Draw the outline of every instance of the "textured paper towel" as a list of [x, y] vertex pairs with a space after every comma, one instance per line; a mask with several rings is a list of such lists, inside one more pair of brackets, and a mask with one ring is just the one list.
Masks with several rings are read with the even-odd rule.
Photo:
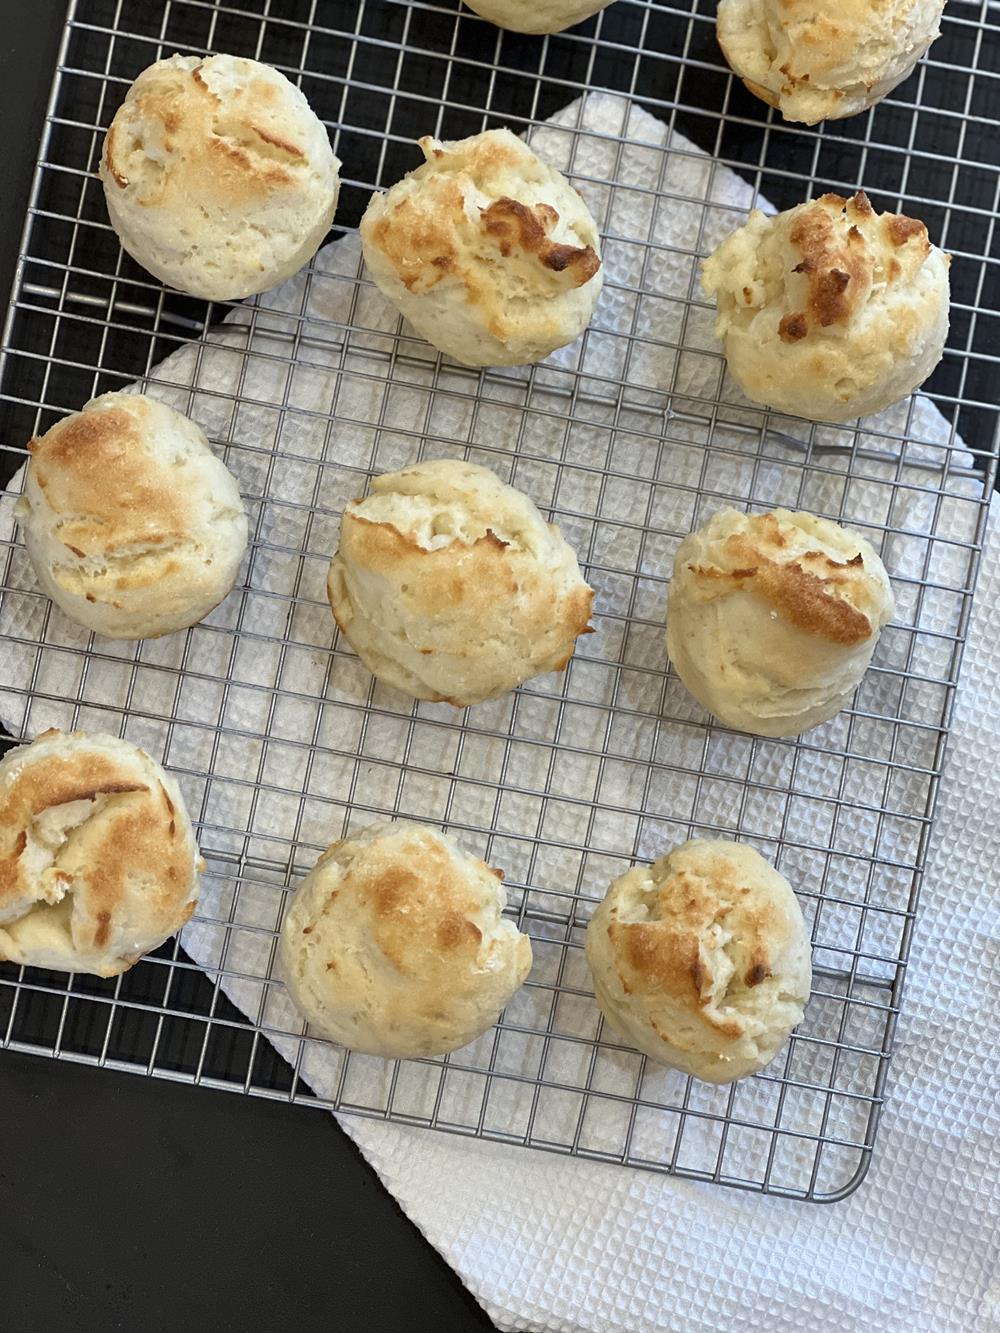
[[[721, 374], [708, 310], [683, 303], [696, 290], [694, 264], [753, 202], [749, 187], [680, 138], [622, 99], [594, 95], [564, 111], [532, 141], [550, 159], [571, 169], [602, 226], [609, 283], [590, 337], [532, 373], [520, 370], [481, 381], [454, 369], [415, 342], [385, 380], [395, 315], [369, 286], [359, 284], [355, 236], [325, 249], [310, 280], [301, 276], [234, 315], [202, 348], [184, 347], [155, 372], [150, 390], [193, 415], [225, 452], [251, 503], [255, 536], [243, 592], [192, 633], [134, 647], [100, 642], [85, 671], [70, 652], [89, 638], [38, 599], [22, 550], [15, 548], [0, 623], [15, 648], [0, 655], [0, 717], [20, 734], [69, 723], [124, 732], [174, 767], [215, 852], [291, 866], [293, 880], [351, 816], [391, 809], [459, 827], [464, 843], [502, 863], [529, 907], [567, 910], [566, 885], [592, 900], [634, 855], [651, 858], [695, 823], [739, 832], [773, 856], [775, 828], [785, 828], [781, 865], [800, 889], [822, 879], [828, 894], [851, 899], [853, 854], [913, 858], [918, 820], [826, 820], [818, 797], [842, 791], [917, 817], [927, 784], [897, 790], [879, 759], [931, 765], [941, 694], [968, 569], [964, 548], [925, 542], [932, 525], [961, 540], [974, 536], [976, 483], [940, 415], [924, 398], [884, 415], [879, 425], [911, 444], [826, 427], [814, 433], [813, 467], [804, 471], [802, 449], [774, 433], [761, 453], [755, 414], [727, 384], [719, 420], [706, 407]], [[408, 1209], [505, 1328], [542, 1329], [732, 1328], [750, 1322], [797, 1328], [990, 1327], [989, 1286], [997, 1206], [986, 1023], [997, 926], [971, 861], [956, 881], [942, 876], [940, 854], [921, 925], [892, 1100], [876, 1159], [876, 1183], [833, 1210], [739, 1196], [636, 1173], [349, 1120], [346, 1124]], [[579, 754], [556, 770], [549, 761], [560, 696], [605, 709], [607, 750], [640, 751], [660, 707], [663, 585], [677, 537], [723, 500], [790, 503], [902, 530], [882, 544], [901, 605], [860, 699], [873, 714], [900, 714], [912, 727], [835, 719], [789, 771], [790, 747], [758, 742], [752, 777], [798, 788], [731, 816], [733, 797], [660, 770], [647, 793], [663, 817], [638, 819], [627, 773]], [[475, 712], [477, 735], [457, 748], [440, 705], [416, 710], [377, 687], [332, 636], [322, 585], [343, 501], [363, 489], [364, 476], [428, 454], [455, 453], [455, 441], [557, 510], [598, 591], [598, 633], [583, 645], [566, 680], [543, 681]], [[440, 1089], [435, 1066], [388, 1067], [296, 1039], [300, 1023], [279, 986], [267, 984], [286, 878], [261, 871], [244, 879], [238, 898], [218, 863], [183, 945], [205, 967], [227, 969], [224, 987], [318, 1092], [376, 1110], [386, 1101], [424, 1115]], [[555, 969], [569, 989], [588, 990], [579, 952], [534, 917], [537, 969], [511, 1009], [521, 1029], [545, 1030]], [[463, 774], [466, 759], [487, 779], [504, 780], [508, 734], [525, 737], [517, 783], [591, 792], [618, 812], [607, 822], [564, 801], [537, 808], [523, 791], [510, 809]], [[501, 1128], [523, 1125], [530, 1084], [484, 1103], [481, 1075], [444, 1084], [443, 1117], [470, 1124], [486, 1109]], [[582, 1124], [593, 1147], [615, 1144], [620, 1106], [599, 1104], [583, 1123], [574, 1102], [532, 1107], [536, 1135], [566, 1144]], [[670, 749], [704, 757], [701, 712], [674, 691], [654, 732]], [[538, 1051], [511, 1032], [461, 1053], [466, 1067], [531, 1071]], [[827, 906], [817, 927], [820, 960], [835, 967], [859, 938], [858, 911]], [[869, 952], [892, 958], [900, 918], [874, 912], [860, 941]], [[707, 756], [722, 774], [748, 771], [744, 739], [718, 734]], [[627, 1086], [639, 1062], [612, 1043], [602, 1045], [596, 1072]], [[777, 1086], [764, 1077], [740, 1085], [737, 1111], [760, 1119]], [[992, 733], [969, 722], [977, 789], [992, 780]], [[822, 1047], [801, 1041], [788, 1056], [794, 1075], [823, 1081]], [[868, 888], [878, 901], [905, 907], [906, 879], [884, 866]], [[646, 1071], [642, 1094], [675, 1103], [684, 1084], [668, 1071]], [[597, 1031], [593, 1004], [585, 1001], [555, 1029], [588, 1039]], [[546, 1064], [547, 1076], [580, 1085], [579, 1047], [566, 1045], [564, 1066]], [[673, 392], [666, 447], [650, 447], [650, 423]], [[655, 1117], [634, 1139], [654, 1159], [668, 1119]], [[790, 1184], [809, 1178], [809, 1144], [782, 1164]], [[814, 998], [802, 1032], [829, 1036], [830, 1016]], [[978, 847], [966, 828], [945, 858], [951, 870]], [[870, 1061], [845, 1070], [840, 1087], [871, 1088]], [[752, 1174], [761, 1164], [735, 1137], [731, 1168]], [[823, 738], [839, 750], [849, 738], [870, 764], [822, 754]], [[935, 512], [943, 458], [951, 463], [950, 498]], [[687, 1140], [711, 1162], [715, 1145], [696, 1127]], [[859, 1133], [850, 1105], [827, 1132]], [[894, 667], [927, 677], [901, 694]], [[568, 385], [575, 392], [573, 437], [564, 434]], [[0, 539], [10, 536], [10, 500], [0, 505]], [[798, 853], [796, 839], [845, 854]], [[816, 1131], [820, 1101], [795, 1126]], [[535, 821], [551, 842], [518, 838]], [[550, 769], [525, 773], [537, 751]], [[618, 407], [618, 375], [630, 385]], [[917, 578], [937, 585], [918, 597]]]

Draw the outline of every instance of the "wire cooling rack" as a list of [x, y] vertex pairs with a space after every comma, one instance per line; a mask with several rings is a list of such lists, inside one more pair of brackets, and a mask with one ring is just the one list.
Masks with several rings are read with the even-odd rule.
[[[841, 1198], [863, 1179], [874, 1143], [991, 479], [996, 413], [1000, 51], [994, 9], [952, 0], [941, 37], [915, 75], [873, 112], [819, 131], [783, 125], [729, 75], [715, 46], [711, 4], [624, 0], [568, 34], [542, 39], [504, 35], [447, 0], [248, 0], [241, 4], [75, 0], [60, 53], [4, 342], [0, 514], [0, 617], [7, 642], [0, 711], [18, 738], [51, 724], [117, 731], [163, 757], [184, 787], [209, 868], [199, 915], [182, 937], [112, 982], [0, 965], [0, 1044], [17, 1049], [816, 1200]], [[596, 629], [565, 673], [460, 715], [376, 687], [335, 633], [321, 590], [341, 506], [373, 473], [441, 452], [484, 461], [525, 489], [561, 523], [598, 591]], [[346, 174], [333, 247], [277, 297], [226, 308], [166, 292], [119, 251], [94, 174], [104, 130], [134, 75], [161, 55], [215, 50], [265, 59], [299, 82], [332, 134]], [[534, 939], [535, 969], [496, 1030], [448, 1059], [386, 1065], [308, 1038], [270, 971], [285, 897], [329, 840], [386, 813], [439, 822], [507, 872], [511, 912]], [[950, 347], [923, 400], [861, 432], [772, 419], [732, 398], [696, 282], [696, 261], [760, 196], [783, 208], [830, 187], [846, 193], [862, 183], [878, 205], [912, 212], [954, 256]], [[9, 517], [27, 439], [94, 395], [136, 381], [198, 417], [239, 478], [251, 512], [251, 554], [236, 591], [205, 625], [163, 641], [120, 646], [73, 628], [38, 594]], [[362, 277], [353, 230], [371, 192], [415, 165], [417, 135], [461, 136], [500, 123], [525, 133], [572, 174], [603, 226], [607, 279], [599, 315], [577, 350], [528, 371], [463, 372], [407, 334]], [[614, 874], [692, 834], [749, 839], [792, 878], [812, 931], [817, 983], [804, 1021], [785, 1053], [760, 1076], [721, 1090], [648, 1065], [600, 1025], [580, 949], [588, 914]], [[661, 632], [666, 580], [678, 540], [725, 502], [741, 507], [799, 503], [861, 526], [883, 550], [894, 574], [900, 611], [851, 710], [797, 742], [750, 739], [711, 723], [666, 669]]]

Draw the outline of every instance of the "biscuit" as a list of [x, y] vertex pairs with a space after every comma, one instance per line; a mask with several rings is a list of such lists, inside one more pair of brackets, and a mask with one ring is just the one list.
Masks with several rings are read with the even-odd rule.
[[466, 0], [468, 7], [482, 17], [502, 28], [525, 34], [546, 34], [560, 32], [583, 21], [608, 6], [613, 0]]
[[501, 873], [463, 851], [451, 837], [415, 822], [377, 823], [330, 846], [301, 885], [282, 925], [278, 965], [292, 1000], [309, 1021], [312, 1031], [355, 1050], [388, 1058], [410, 1058], [440, 1055], [470, 1043], [493, 1024], [527, 976], [532, 960], [530, 940], [501, 915], [506, 902]]
[[648, 866], [636, 866], [614, 881], [587, 928], [586, 950], [599, 1006], [612, 1027], [647, 1057], [708, 1082], [728, 1083], [764, 1068], [773, 1059], [801, 1019], [812, 986], [810, 949], [802, 914], [788, 881], [751, 847], [734, 842], [691, 840]]
[[156, 637], [196, 624], [227, 596], [234, 583], [247, 542], [247, 519], [235, 478], [212, 451], [198, 425], [154, 398], [113, 392], [95, 399], [30, 443], [23, 495], [16, 510], [29, 558], [41, 587], [66, 615], [96, 633], [119, 640]]
[[730, 373], [748, 398], [778, 411], [819, 421], [843, 422], [881, 410], [901, 400], [924, 381], [941, 359], [948, 330], [950, 257], [931, 244], [924, 224], [902, 215], [875, 213], [866, 195], [860, 191], [850, 200], [831, 193], [770, 218], [755, 210], [744, 225], [728, 237], [702, 265], [703, 290], [717, 302], [716, 336], [722, 341]]
[[99, 169], [111, 222], [126, 252], [157, 278], [176, 289], [207, 300], [237, 299], [269, 289], [296, 273], [316, 253], [332, 222], [340, 189], [339, 166], [324, 128], [299, 89], [275, 69], [255, 61], [221, 54], [204, 58], [175, 55], [149, 66], [132, 84], [108, 131]]
[[455, 460], [434, 460], [374, 479], [369, 497], [349, 503], [343, 517], [339, 547], [329, 570], [328, 595], [337, 625], [368, 668], [380, 680], [416, 698], [444, 701], [461, 708], [504, 693], [534, 675], [564, 669], [579, 635], [587, 632], [594, 592], [582, 578], [576, 557], [554, 524], [547, 524], [531, 501], [483, 467]]
[[535, 363], [578, 338], [589, 322], [603, 285], [598, 228], [579, 194], [559, 172], [544, 163], [508, 129], [496, 129], [451, 144], [424, 137], [419, 143], [427, 161], [385, 193], [374, 195], [359, 225], [365, 262], [377, 286], [424, 339], [460, 363], [479, 367]]
[[895, 612], [892, 590], [884, 565], [868, 541], [831, 521], [808, 513], [783, 510], [749, 515], [725, 508], [681, 543], [676, 555], [667, 611], [667, 652], [683, 684], [706, 709], [732, 728], [772, 737], [797, 735], [828, 720], [849, 703], [870, 662], [882, 628]]
[[116, 977], [176, 932], [189, 920], [197, 901], [202, 864], [185, 804], [175, 781], [143, 751], [125, 741], [108, 735], [48, 730], [31, 743], [9, 751], [0, 762], [0, 960], [27, 966]]
[[843, 0], [835, 6], [798, 0], [720, 0], [717, 12], [717, 36], [727, 62], [752, 93], [779, 110], [785, 120], [809, 124], [856, 115], [881, 100], [906, 77], [939, 33], [944, 0]]

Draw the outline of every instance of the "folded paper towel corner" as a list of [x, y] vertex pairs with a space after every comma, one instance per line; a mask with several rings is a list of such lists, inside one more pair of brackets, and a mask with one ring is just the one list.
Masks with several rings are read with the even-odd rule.
[[[1000, 971], [1000, 901], [992, 887], [1000, 846], [996, 824], [979, 816], [1000, 804], [1000, 682], [992, 648], [1000, 636], [1000, 540], [990, 527], [954, 722], [877, 1150], [866, 1182], [845, 1201], [823, 1208], [527, 1150], [346, 1117], [341, 1121], [417, 1225], [453, 1266], [500, 1327], [525, 1333], [641, 1333], [655, 1329], [727, 1330], [749, 1326], [842, 1333], [1000, 1329], [1000, 1105], [996, 1094], [995, 999]], [[388, 349], [397, 316], [360, 276], [356, 236], [322, 250], [313, 269], [234, 314], [206, 348], [184, 347], [153, 372], [148, 390], [193, 415], [211, 437], [247, 444], [234, 463], [246, 495], [277, 494], [334, 549], [324, 514], [342, 508], [363, 472], [409, 462], [407, 438], [388, 437], [376, 459], [365, 420], [387, 422], [385, 374], [370, 357], [350, 384], [337, 378], [348, 354]], [[634, 105], [610, 95], [592, 95], [561, 112], [531, 136], [534, 149], [573, 175], [606, 234], [605, 263], [611, 280], [585, 349], [567, 348], [532, 373], [540, 390], [572, 368], [610, 378], [628, 370], [630, 391], [649, 406], [714, 395], [721, 364], [711, 336], [711, 311], [697, 301], [691, 255], [709, 250], [755, 202], [750, 186]], [[245, 642], [225, 708], [239, 745], [220, 740], [215, 763], [236, 778], [260, 755], [250, 737], [266, 725], [268, 665], [294, 597], [297, 649], [279, 657], [274, 678], [303, 698], [327, 689], [328, 655], [307, 649], [330, 641], [319, 560], [313, 586], [292, 557], [302, 532], [272, 527], [273, 513], [260, 506], [244, 604]], [[126, 735], [190, 771], [209, 759], [183, 727], [161, 722], [172, 705], [181, 720], [217, 716], [212, 674], [225, 675], [235, 612], [225, 604], [211, 619], [226, 634], [197, 631], [138, 647], [103, 643], [89, 666], [77, 722], [97, 726], [123, 717], [135, 660], [150, 668], [134, 683]], [[87, 637], [33, 597], [7, 596], [0, 612], [0, 717], [15, 734], [68, 724], [80, 686], [78, 649]], [[300, 1030], [281, 988], [264, 988], [281, 892], [241, 895], [235, 928], [226, 924], [236, 905], [217, 884], [182, 943], [200, 964], [216, 968], [225, 957], [227, 995], [271, 1034]], [[943, 418], [925, 398], [884, 418], [937, 450], [950, 445], [956, 498], [973, 497], [981, 487]], [[848, 521], [886, 523], [885, 493], [922, 459], [920, 444], [871, 468], [869, 486], [853, 481]], [[191, 809], [240, 849], [244, 791], [224, 783], [192, 794]], [[717, 468], [742, 466], [740, 424], [761, 419], [727, 385], [715, 432]], [[194, 644], [199, 676], [171, 702], [158, 694], [157, 662], [182, 667], [186, 642]], [[298, 1071], [320, 1094], [332, 1094], [340, 1068], [335, 1051], [311, 1046]], [[918, 534], [930, 530], [936, 497], [914, 486], [891, 525]], [[896, 536], [882, 551], [892, 572], [920, 573], [925, 543]], [[809, 507], [835, 513], [842, 477], [816, 472]], [[974, 504], [956, 505], [954, 536], [971, 542]], [[659, 244], [647, 260], [615, 237], [647, 234]], [[331, 416], [336, 416], [338, 468], [316, 467], [328, 444]], [[634, 307], [624, 294], [641, 282], [664, 300]], [[11, 537], [13, 503], [0, 501], [0, 539]], [[294, 1037], [270, 1036], [277, 1049], [294, 1061], [300, 1045]], [[414, 407], [398, 382], [400, 422], [412, 424]], [[294, 735], [303, 718], [276, 714], [272, 724]], [[773, 496], [755, 492], [754, 503], [783, 502], [778, 478]], [[37, 683], [36, 699], [26, 707], [27, 670]], [[309, 827], [313, 841], [327, 841], [337, 830]], [[652, 336], [647, 344], [617, 336], [632, 329]], [[842, 436], [823, 427], [815, 439], [836, 444]], [[25, 561], [11, 576], [33, 587]], [[612, 176], [634, 192], [595, 184]], [[415, 403], [429, 383], [414, 374]], [[294, 371], [284, 351], [297, 338]], [[38, 662], [23, 643], [42, 643]], [[284, 449], [295, 461], [274, 467]], [[351, 324], [351, 353], [341, 332]]]

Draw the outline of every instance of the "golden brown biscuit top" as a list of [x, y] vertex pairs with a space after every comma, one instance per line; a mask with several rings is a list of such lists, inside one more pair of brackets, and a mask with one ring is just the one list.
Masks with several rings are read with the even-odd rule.
[[791, 343], [807, 337], [811, 329], [848, 325], [869, 299], [874, 283], [910, 279], [932, 249], [925, 225], [904, 215], [886, 214], [876, 216], [864, 191], [859, 191], [850, 199], [828, 193], [793, 214], [788, 233], [789, 244], [801, 258], [791, 271], [804, 279], [803, 288], [795, 300], [799, 307], [783, 316], [778, 331], [783, 341]]
[[698, 580], [701, 599], [709, 601], [736, 591], [747, 591], [758, 597], [796, 628], [843, 646], [852, 646], [867, 640], [878, 626], [876, 591], [860, 551], [839, 561], [824, 550], [812, 549], [790, 556], [792, 535], [773, 512], [750, 516], [744, 530], [731, 533], [712, 547], [712, 563], [687, 565], [690, 573]]
[[[291, 182], [289, 166], [304, 163], [307, 151], [290, 129], [282, 112], [282, 89], [253, 62], [244, 61], [245, 82], [222, 98], [203, 77], [204, 61], [190, 69], [181, 64], [163, 60], [140, 74], [113, 120], [105, 140], [104, 167], [119, 188], [135, 187], [138, 204], [164, 207], [189, 205], [192, 191], [205, 193], [236, 207]], [[141, 167], [133, 170], [136, 152], [140, 154]]]
[[573, 286], [581, 286], [597, 273], [601, 262], [592, 246], [578, 247], [552, 242], [548, 234], [558, 221], [559, 216], [555, 209], [542, 202], [529, 207], [505, 195], [481, 211], [483, 229], [495, 242], [503, 257], [507, 258], [518, 248], [526, 255], [534, 254], [542, 266], [558, 274], [570, 272]]
[[[469, 974], [475, 967], [484, 934], [474, 919], [484, 910], [485, 877], [501, 881], [504, 874], [480, 861], [463, 864], [440, 839], [418, 828], [407, 828], [359, 847], [336, 887], [328, 893], [322, 915], [333, 912], [360, 915], [379, 954], [401, 978], [412, 977], [426, 983]], [[350, 840], [344, 840], [327, 849], [317, 866], [336, 858]], [[328, 970], [337, 971], [337, 959], [333, 956], [327, 963]]]
[[[63, 753], [28, 757], [0, 786], [0, 917], [19, 902], [56, 901], [66, 893], [82, 891], [86, 898], [84, 913], [94, 931], [90, 945], [99, 951], [106, 943], [114, 914], [130, 896], [136, 878], [144, 881], [150, 915], [169, 914], [191, 894], [193, 845], [164, 785], [153, 777], [141, 782], [117, 757], [83, 745]], [[31, 865], [34, 821], [49, 811], [81, 800], [95, 803], [92, 813], [68, 831], [64, 841], [51, 853], [51, 863], [40, 871]], [[49, 732], [39, 739], [58, 737], [58, 732]]]
[[472, 302], [490, 303], [490, 265], [502, 258], [509, 273], [522, 275], [537, 292], [567, 291], [584, 285], [599, 271], [602, 262], [593, 246], [553, 241], [551, 234], [559, 221], [559, 212], [548, 202], [523, 203], [507, 192], [522, 177], [540, 171], [539, 159], [508, 131], [493, 131], [448, 146], [426, 137], [419, 141], [428, 161], [401, 184], [413, 184], [397, 198], [387, 197], [386, 206], [369, 228], [367, 238], [384, 256], [409, 292], [426, 293], [447, 276], [463, 283]]
[[59, 527], [59, 538], [75, 555], [110, 554], [137, 544], [165, 544], [181, 539], [186, 534], [185, 497], [174, 469], [152, 456], [143, 435], [142, 424], [156, 409], [138, 396], [128, 410], [122, 407], [88, 409], [62, 420], [45, 435], [30, 442], [30, 469], [51, 510], [64, 517]]
[[[664, 994], [684, 1005], [724, 1036], [739, 1038], [743, 1029], [738, 1018], [719, 1009], [720, 1002], [759, 985], [774, 972], [776, 958], [785, 948], [791, 935], [787, 922], [771, 901], [763, 900], [727, 855], [700, 855], [695, 865], [675, 868], [655, 886], [647, 921], [618, 921], [615, 906], [607, 930], [624, 993], [653, 998]], [[738, 947], [726, 953], [728, 940], [738, 941]]]

